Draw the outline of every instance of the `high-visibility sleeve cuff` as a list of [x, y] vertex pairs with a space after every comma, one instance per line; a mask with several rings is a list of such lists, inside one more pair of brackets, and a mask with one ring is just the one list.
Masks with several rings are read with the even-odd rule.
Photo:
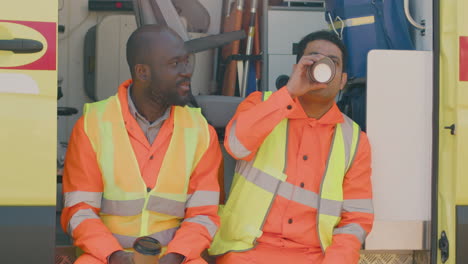
[[361, 244], [356, 236], [349, 234], [338, 234], [333, 236], [332, 244], [327, 248], [325, 253], [325, 257], [322, 264], [351, 263], [356, 264], [359, 262]]
[[105, 263], [108, 263], [109, 257], [110, 259], [111, 254], [117, 251], [123, 250], [123, 248], [119, 246], [111, 247], [109, 246], [105, 248], [101, 248], [97, 253], [100, 255], [98, 256], [94, 256], [96, 257]]
[[102, 223], [99, 219], [89, 219], [81, 224], [73, 231], [74, 245], [78, 247], [85, 252], [93, 256], [103, 262], [106, 263], [109, 255], [116, 251], [123, 249], [117, 240], [107, 229]]

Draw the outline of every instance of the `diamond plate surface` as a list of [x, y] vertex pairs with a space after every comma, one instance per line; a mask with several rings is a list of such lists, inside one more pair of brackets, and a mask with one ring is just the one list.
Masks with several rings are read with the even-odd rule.
[[421, 250], [419, 251], [415, 251], [414, 254], [414, 263], [417, 264], [429, 264], [430, 262], [431, 255], [429, 250]]
[[412, 252], [399, 253], [373, 252], [362, 252], [359, 264], [413, 264], [414, 257]]
[[74, 258], [69, 256], [62, 256], [56, 255], [55, 262], [55, 264], [72, 264], [74, 262]]

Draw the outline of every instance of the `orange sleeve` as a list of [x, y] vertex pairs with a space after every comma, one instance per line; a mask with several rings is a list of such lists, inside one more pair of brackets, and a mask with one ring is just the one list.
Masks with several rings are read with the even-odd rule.
[[226, 129], [226, 133], [224, 143], [227, 150], [230, 155], [237, 159], [250, 160], [254, 157], [256, 152], [270, 132], [285, 118], [289, 115], [296, 106], [296, 104], [288, 93], [286, 86], [273, 93], [268, 100], [264, 101], [262, 99], [263, 94], [260, 92], [255, 92], [248, 96], [239, 106], [233, 118], [229, 123]]
[[335, 230], [339, 229], [339, 234], [334, 234], [331, 246], [327, 248], [323, 264], [341, 264], [358, 263], [360, 255], [359, 254], [361, 246], [364, 241], [367, 234], [371, 231], [374, 219], [372, 204], [371, 163], [371, 151], [369, 142], [365, 133], [361, 132], [360, 140], [357, 153], [354, 162], [345, 177], [343, 184], [343, 191], [344, 197], [342, 218]]
[[92, 255], [107, 264], [107, 258], [111, 253], [123, 249], [118, 242], [99, 218], [100, 204], [102, 198], [103, 184], [101, 174], [97, 162], [96, 155], [87, 136], [84, 131], [84, 120], [82, 116], [77, 122], [72, 132], [67, 151], [63, 177], [64, 207], [61, 217], [61, 224], [64, 231], [70, 234], [74, 241], [74, 245], [79, 247], [85, 252]]
[[209, 126], [210, 136], [210, 142], [209, 147], [193, 172], [191, 176], [188, 192], [189, 196], [186, 207], [185, 217], [180, 228], [176, 233], [174, 239], [169, 243], [167, 253], [177, 253], [185, 256], [187, 260], [199, 258], [201, 253], [208, 248], [220, 223], [219, 217], [217, 213], [219, 198], [219, 193], [218, 172], [222, 156], [216, 132], [211, 126]]

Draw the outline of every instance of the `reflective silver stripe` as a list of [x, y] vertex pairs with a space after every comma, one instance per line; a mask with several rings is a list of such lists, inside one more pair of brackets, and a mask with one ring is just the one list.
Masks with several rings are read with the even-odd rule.
[[101, 213], [118, 216], [132, 216], [136, 215], [141, 214], [144, 203], [145, 203], [145, 199], [140, 199], [124, 201], [118, 200], [110, 200], [103, 198], [102, 201], [101, 209]]
[[[319, 195], [315, 193], [304, 189], [287, 182], [283, 182], [264, 172], [256, 168], [251, 166], [252, 162], [239, 161], [238, 163], [240, 175], [259, 187], [271, 193], [275, 193], [276, 187], [279, 183], [279, 186], [277, 194], [289, 200], [291, 200], [316, 209], [318, 208]], [[340, 217], [342, 209], [343, 202], [325, 199], [321, 199], [321, 204], [319, 213], [334, 216]], [[244, 175], [248, 175], [248, 177], [242, 176]]]
[[149, 236], [154, 238], [158, 240], [163, 246], [167, 246], [172, 240], [174, 237], [176, 232], [179, 228], [180, 227], [177, 227], [173, 228], [162, 231], [149, 235]]
[[[167, 246], [169, 243], [173, 238], [175, 234], [178, 229], [178, 227], [174, 228], [155, 233], [147, 236], [152, 237], [156, 239], [160, 242], [162, 246]], [[123, 248], [132, 248], [134, 241], [139, 237], [128, 236], [116, 234], [112, 234], [118, 241]]]
[[365, 230], [358, 224], [354, 223], [352, 223], [339, 228], [335, 228], [333, 232], [333, 235], [342, 234], [349, 234], [353, 235], [357, 237], [361, 243], [361, 244], [364, 243], [366, 236], [367, 235]]
[[343, 202], [332, 200], [325, 199], [321, 199], [320, 204], [319, 212], [320, 214], [324, 214], [332, 216], [340, 217], [341, 215], [342, 208]]
[[345, 115], [343, 115], [345, 122], [341, 124], [342, 131], [344, 144], [345, 150], [345, 168], [347, 169], [349, 164], [350, 158], [350, 150], [352, 145], [353, 135], [353, 122], [350, 118]]
[[185, 216], [185, 202], [180, 202], [155, 196], [151, 196], [149, 199], [146, 209], [149, 210], [160, 213], [175, 216], [182, 218]]
[[68, 224], [68, 233], [71, 235], [74, 229], [75, 230], [84, 220], [91, 219], [99, 219], [99, 218], [94, 212], [92, 209], [82, 209], [75, 212], [75, 213], [71, 218]]
[[[351, 167], [353, 162], [356, 155], [360, 140], [360, 133], [361, 129], [358, 125], [354, 123], [352, 119], [345, 115], [343, 115], [345, 120], [344, 124], [342, 126], [343, 134], [345, 149], [345, 157], [346, 161], [345, 165], [346, 171]], [[355, 143], [355, 147], [351, 152], [351, 148], [353, 145], [353, 138], [355, 137], [354, 132], [355, 132], [354, 127], [354, 126], [358, 126], [357, 133], [357, 140]]]
[[253, 161], [248, 162], [244, 161], [238, 161], [236, 165], [236, 172], [237, 172], [248, 181], [249, 181], [263, 189], [271, 193], [275, 193], [276, 189], [278, 185], [281, 181], [255, 167], [252, 167]]
[[372, 199], [348, 199], [343, 201], [343, 211], [348, 212], [358, 212], [374, 214]]
[[[317, 193], [304, 189], [287, 182], [283, 182], [280, 186], [277, 194], [289, 200], [297, 202], [312, 208], [318, 209], [318, 205], [319, 197]], [[320, 213], [339, 217], [341, 216], [342, 202], [333, 200], [321, 199]]]
[[296, 187], [296, 189], [291, 200], [316, 209], [318, 208], [318, 198], [319, 200], [318, 194], [298, 187]]
[[281, 196], [286, 199], [291, 200], [293, 199], [293, 197], [296, 185], [295, 187], [293, 184], [286, 182], [281, 182], [277, 193], [280, 197]]
[[113, 236], [117, 239], [119, 243], [124, 249], [127, 248], [132, 248], [133, 246], [133, 244], [137, 237], [128, 236], [116, 234], [113, 234]]
[[204, 215], [197, 215], [197, 216], [190, 218], [185, 219], [184, 222], [190, 222], [197, 223], [204, 226], [208, 231], [212, 239], [214, 236], [218, 228], [216, 225], [208, 216]]
[[234, 120], [231, 126], [228, 139], [229, 147], [232, 153], [236, 158], [240, 159], [249, 156], [252, 152], [247, 149], [239, 140], [236, 135], [236, 120]]
[[291, 200], [313, 208], [317, 209], [318, 205], [318, 194], [317, 194], [313, 192], [299, 187], [287, 182], [282, 182], [278, 190], [278, 195], [279, 195], [289, 200]]
[[[359, 146], [361, 137], [360, 136], [361, 129], [359, 126], [358, 129], [357, 133], [358, 133], [356, 142], [355, 143], [355, 147], [353, 151], [353, 152], [350, 153], [351, 157], [351, 159], [347, 168], [348, 170], [352, 165], [356, 156], [357, 151]], [[357, 127], [357, 124], [353, 124], [353, 126], [356, 125]]]
[[[279, 186], [277, 194], [289, 200], [291, 200], [316, 209], [318, 206], [318, 194], [308, 190], [299, 187], [287, 182], [283, 182], [264, 172], [252, 166], [251, 167], [252, 162], [238, 161], [239, 171], [241, 176], [245, 178], [249, 181], [263, 189], [271, 193], [275, 193], [277, 185], [279, 184]], [[333, 212], [337, 211], [333, 209], [339, 207], [341, 211], [341, 203], [334, 201], [328, 201], [334, 207], [327, 211]], [[248, 175], [248, 179], [244, 176], [242, 175]], [[325, 204], [324, 207], [328, 207]], [[334, 215], [338, 213], [334, 213]], [[338, 216], [340, 216], [339, 212]]]
[[218, 205], [219, 203], [219, 192], [211, 191], [197, 191], [192, 194], [189, 195], [185, 206], [187, 208], [203, 206], [207, 206]]
[[71, 207], [79, 203], [83, 202], [91, 206], [96, 208], [100, 208], [101, 206], [102, 192], [91, 192], [79, 191], [75, 191], [73, 192], [68, 192], [64, 193], [64, 206], [67, 207]]

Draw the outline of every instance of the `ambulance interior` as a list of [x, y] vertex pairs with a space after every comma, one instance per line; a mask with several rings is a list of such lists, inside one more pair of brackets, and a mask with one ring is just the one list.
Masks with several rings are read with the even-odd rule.
[[[385, 263], [428, 263], [431, 240], [431, 188], [433, 59], [433, 12], [432, 1], [422, 0], [405, 0], [397, 1], [402, 10], [384, 18], [389, 25], [403, 20], [413, 49], [378, 49], [370, 51], [368, 55], [354, 52], [361, 41], [346, 41], [354, 37], [352, 31], [360, 25], [377, 23], [377, 18], [370, 14], [360, 20], [328, 16], [327, 4], [341, 1], [297, 0], [242, 1], [234, 0], [153, 0], [134, 2], [147, 3], [172, 4], [178, 15], [177, 19], [192, 39], [221, 34], [229, 12], [241, 1], [247, 11], [251, 3], [257, 2], [259, 42], [254, 45], [246, 88], [246, 93], [256, 90], [276, 90], [285, 84], [295, 62], [294, 44], [307, 34], [320, 29], [333, 30], [342, 35], [348, 47], [350, 64], [357, 59], [365, 62], [366, 66], [351, 79], [346, 89], [336, 98], [342, 109], [366, 129], [373, 149], [373, 182], [375, 217], [374, 227], [364, 246], [362, 262], [380, 259], [390, 261]], [[58, 169], [56, 245], [58, 256], [72, 256], [71, 240], [60, 228], [60, 215], [63, 205], [61, 191], [61, 175], [68, 141], [74, 124], [81, 115], [84, 104], [104, 99], [116, 93], [119, 84], [130, 77], [125, 55], [126, 41], [137, 24], [131, 0], [59, 0], [58, 67], [58, 142], [57, 165]], [[242, 99], [237, 89], [233, 96], [227, 96], [223, 89], [223, 83], [227, 62], [223, 57], [221, 47], [196, 53], [196, 64], [191, 86], [193, 95], [207, 118], [218, 129], [221, 143], [223, 139], [223, 128]], [[228, 192], [235, 164], [226, 154], [224, 163], [225, 191]], [[243, 85], [243, 76], [237, 76], [234, 80], [235, 87]], [[246, 37], [242, 41], [240, 53], [245, 54]], [[244, 73], [243, 63], [237, 63], [239, 73]]]

